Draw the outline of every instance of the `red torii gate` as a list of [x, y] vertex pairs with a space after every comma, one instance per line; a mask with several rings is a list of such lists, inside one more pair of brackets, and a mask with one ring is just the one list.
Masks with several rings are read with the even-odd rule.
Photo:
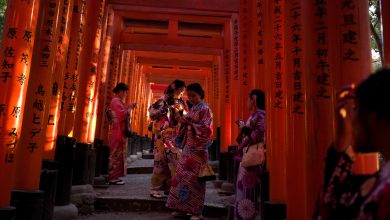
[[[200, 71], [208, 91], [208, 101], [212, 103], [217, 120], [217, 126], [221, 127], [221, 150], [226, 151], [228, 146], [235, 144], [234, 140], [237, 133], [234, 123], [236, 119], [248, 116], [248, 112], [237, 110], [245, 107], [248, 92], [255, 87], [263, 89], [267, 95], [267, 163], [270, 173], [270, 202], [287, 204], [287, 219], [310, 219], [321, 180], [318, 175], [323, 169], [322, 162], [327, 148], [333, 138], [333, 112], [335, 91], [347, 83], [357, 83], [371, 72], [368, 14], [368, 2], [354, 0], [346, 7], [336, 0], [329, 0], [320, 5], [308, 0], [278, 1], [257, 0], [201, 1], [190, 0], [184, 1], [167, 0], [158, 2], [150, 0], [140, 2], [131, 0], [85, 1], [75, 0], [74, 5], [79, 7], [72, 15], [63, 15], [68, 28], [62, 34], [71, 34], [68, 53], [69, 63], [63, 58], [56, 60], [54, 73], [62, 74], [67, 85], [65, 108], [75, 105], [79, 107], [67, 113], [51, 112], [58, 122], [55, 129], [62, 136], [76, 136], [79, 142], [92, 143], [95, 137], [107, 141], [107, 127], [104, 121], [104, 106], [111, 98], [111, 90], [120, 79], [129, 83], [132, 92], [127, 101], [142, 103], [132, 114], [133, 128], [141, 133], [146, 131], [142, 122], [155, 85], [148, 84], [171, 71], [178, 75], [169, 79], [185, 77], [187, 71], [173, 70], [168, 72], [152, 70], [151, 66], [155, 64], [194, 67], [210, 66], [208, 71]], [[9, 53], [2, 53], [0, 59], [6, 61], [7, 72], [3, 68], [1, 86], [4, 95], [0, 97], [0, 179], [5, 182], [0, 186], [0, 208], [9, 207], [11, 190], [16, 187], [32, 191], [37, 190], [40, 160], [33, 160], [33, 155], [20, 153], [23, 148], [15, 143], [25, 137], [19, 136], [30, 126], [22, 119], [33, 112], [24, 111], [27, 104], [26, 97], [36, 96], [34, 89], [28, 89], [28, 77], [33, 76], [29, 81], [35, 80], [34, 75], [29, 74], [31, 61], [38, 44], [34, 44], [35, 33], [38, 17], [38, 5], [61, 1], [37, 1], [9, 0], [1, 50]], [[124, 19], [155, 20], [168, 20], [164, 36], [133, 33], [132, 28], [124, 26]], [[213, 30], [207, 38], [191, 38], [187, 35], [205, 35], [202, 31], [185, 32], [180, 28], [183, 23], [203, 23], [222, 26], [220, 32]], [[384, 50], [386, 65], [389, 61], [389, 14], [383, 12]], [[22, 175], [17, 178], [19, 184], [14, 184], [15, 167], [27, 166], [31, 162], [33, 179], [24, 182]], [[53, 159], [54, 144], [53, 127], [46, 137], [50, 138], [45, 158]], [[84, 37], [80, 32], [84, 28], [86, 20], [92, 26]], [[81, 70], [82, 77], [66, 77], [66, 73], [74, 74]], [[382, 10], [386, 12], [389, 7], [388, 1], [382, 1]], [[85, 59], [82, 64], [75, 62], [80, 55]], [[75, 129], [75, 116], [77, 122], [86, 121]], [[43, 151], [44, 143], [38, 143], [39, 151]], [[352, 15], [353, 20], [345, 20], [345, 15]], [[90, 88], [92, 81], [100, 87]], [[97, 15], [90, 12], [98, 13], [99, 20], [93, 20]], [[90, 101], [84, 110], [86, 98]], [[328, 13], [314, 14], [317, 10]], [[82, 95], [75, 93], [80, 87]], [[84, 9], [87, 16], [81, 16]], [[20, 19], [13, 19], [16, 13]], [[69, 1], [70, 9], [74, 1]], [[81, 48], [86, 49], [79, 54]]]

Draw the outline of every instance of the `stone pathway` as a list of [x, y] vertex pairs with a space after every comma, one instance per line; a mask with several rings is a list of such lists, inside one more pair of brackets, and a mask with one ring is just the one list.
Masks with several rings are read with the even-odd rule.
[[[172, 218], [169, 212], [125, 212], [117, 212], [115, 213], [98, 213], [88, 216], [80, 216], [75, 220], [177, 220], [178, 218]], [[216, 218], [206, 217], [205, 216], [205, 220], [222, 220], [227, 219], [224, 217]], [[186, 219], [190, 219], [188, 218], [183, 218]]]
[[[129, 164], [128, 169], [128, 175], [122, 179], [127, 183], [124, 185], [111, 185], [107, 188], [95, 188], [94, 190], [96, 194], [95, 207], [97, 213], [91, 216], [81, 216], [77, 219], [98, 219], [96, 220], [105, 219], [109, 220], [124, 219], [172, 219], [170, 216], [170, 211], [165, 206], [166, 198], [160, 199], [151, 198], [149, 194], [151, 185], [150, 181], [151, 175], [151, 169], [153, 165], [153, 160], [149, 159], [140, 159]], [[218, 194], [218, 189], [215, 187], [213, 182], [207, 182], [206, 194], [204, 211], [204, 215], [210, 217], [206, 219], [226, 219], [228, 206], [232, 204], [234, 200], [234, 196], [229, 196]]]

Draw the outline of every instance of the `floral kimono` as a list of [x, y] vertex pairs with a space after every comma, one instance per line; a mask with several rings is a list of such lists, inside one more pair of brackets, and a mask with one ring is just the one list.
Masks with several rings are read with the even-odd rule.
[[[259, 214], [260, 202], [260, 176], [263, 171], [264, 164], [257, 166], [246, 168], [242, 167], [240, 163], [236, 186], [235, 216], [235, 220], [247, 220], [254, 219]], [[242, 152], [243, 148], [251, 145], [265, 141], [265, 110], [259, 110], [254, 111], [247, 121], [244, 128], [241, 130], [240, 134], [237, 139], [237, 141], [239, 144], [238, 154], [236, 157], [237, 160], [241, 160]]]
[[361, 208], [360, 213], [358, 219], [363, 219], [372, 220], [377, 219], [379, 220], [390, 219], [390, 162], [388, 162], [382, 169], [379, 174], [370, 195], [368, 197]]
[[110, 104], [111, 111], [112, 115], [112, 119], [110, 140], [109, 171], [109, 180], [115, 180], [121, 177], [126, 176], [127, 166], [126, 162], [127, 152], [126, 148], [127, 146], [127, 139], [124, 135], [124, 130], [126, 125], [126, 121], [128, 110], [120, 98], [114, 95]]
[[168, 192], [172, 176], [174, 176], [178, 159], [180, 153], [174, 142], [174, 138], [176, 137], [176, 129], [173, 124], [172, 119], [172, 114], [164, 100], [164, 97], [162, 97], [149, 107], [149, 114], [153, 120], [153, 124], [152, 131], [155, 139], [154, 142], [154, 165], [153, 172], [151, 180], [152, 187], [151, 189], [155, 191], [162, 190]]
[[188, 120], [192, 122], [193, 126], [187, 126], [186, 135], [184, 142], [184, 146], [182, 155], [179, 160], [175, 176], [173, 178], [170, 193], [166, 205], [167, 207], [196, 215], [201, 214], [203, 208], [205, 195], [206, 186], [205, 182], [198, 181], [198, 175], [202, 165], [208, 162], [208, 156], [207, 145], [212, 141], [212, 113], [207, 103], [201, 102], [192, 107], [187, 116]]
[[349, 154], [345, 152], [341, 153], [336, 151], [333, 147], [330, 147], [327, 154], [325, 166], [325, 170], [324, 185], [319, 197], [316, 210], [312, 219], [340, 219], [346, 220], [351, 219], [374, 220], [390, 219], [390, 163], [387, 163], [380, 172], [372, 175], [356, 175], [353, 171], [353, 162]]

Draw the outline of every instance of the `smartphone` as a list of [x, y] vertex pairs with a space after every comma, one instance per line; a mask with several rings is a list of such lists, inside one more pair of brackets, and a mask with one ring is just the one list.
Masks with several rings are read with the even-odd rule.
[[240, 125], [240, 127], [245, 125], [244, 121], [241, 119], [237, 120], [235, 122], [239, 127]]
[[355, 96], [354, 92], [355, 88], [355, 84], [352, 83], [347, 85], [338, 92], [337, 98], [339, 101], [345, 99], [354, 98]]
[[[341, 103], [346, 101], [347, 100], [353, 100], [355, 97], [355, 84], [351, 83], [352, 84], [349, 84], [339, 91], [337, 95], [337, 99], [338, 103]], [[342, 116], [341, 117], [345, 119], [347, 116], [347, 109], [344, 103], [342, 107], [338, 109], [338, 113]], [[354, 107], [354, 105], [352, 102], [352, 107]]]

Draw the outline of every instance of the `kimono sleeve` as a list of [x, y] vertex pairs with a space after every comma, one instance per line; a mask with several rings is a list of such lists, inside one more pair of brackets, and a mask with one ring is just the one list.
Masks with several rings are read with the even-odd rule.
[[210, 143], [212, 136], [213, 132], [212, 127], [212, 113], [210, 108], [206, 107], [200, 110], [199, 115], [199, 122], [195, 123], [193, 123], [193, 126], [195, 130], [196, 135], [196, 139], [200, 142], [199, 143], [205, 144]]
[[264, 142], [265, 138], [265, 115], [263, 114], [256, 114], [256, 115], [252, 120], [250, 123], [250, 126], [243, 127], [241, 131], [242, 134], [249, 136], [249, 138], [245, 138], [237, 139], [238, 142], [239, 140], [240, 146], [248, 146], [252, 144], [263, 142]]
[[117, 100], [113, 100], [111, 104], [111, 108], [115, 115], [118, 120], [118, 121], [122, 121], [126, 120], [126, 117], [128, 113], [128, 109], [126, 108], [125, 107], [121, 102]]

